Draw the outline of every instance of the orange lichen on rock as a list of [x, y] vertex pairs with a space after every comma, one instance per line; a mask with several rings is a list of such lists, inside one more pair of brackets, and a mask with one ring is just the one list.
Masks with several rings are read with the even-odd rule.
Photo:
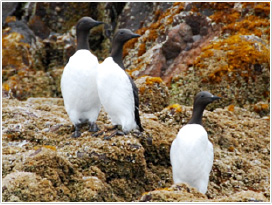
[[230, 37], [213, 43], [203, 48], [202, 53], [198, 59], [196, 60], [195, 64], [198, 68], [203, 69], [207, 66], [204, 59], [210, 54], [206, 54], [206, 52], [210, 53], [212, 49], [215, 53], [218, 50], [224, 51], [225, 56], [222, 56], [220, 60], [226, 62], [226, 64], [223, 64], [208, 74], [208, 78], [209, 78], [211, 82], [221, 82], [223, 75], [230, 81], [232, 81], [232, 75], [226, 75], [231, 72], [236, 75], [238, 74], [245, 78], [251, 77], [249, 76], [254, 77], [254, 69], [251, 67], [257, 64], [261, 65], [265, 63], [269, 63], [270, 61], [269, 49], [263, 43], [256, 40], [250, 40], [255, 36], [245, 36], [237, 34]]
[[16, 21], [16, 17], [14, 16], [7, 16], [6, 20], [5, 21], [6, 23], [15, 22]]
[[246, 18], [239, 22], [234, 22], [223, 27], [222, 30], [223, 33], [229, 33], [234, 34], [238, 33], [244, 35], [249, 35], [254, 34], [257, 36], [261, 37], [264, 29], [265, 33], [269, 35], [269, 39], [268, 37], [267, 40], [270, 40], [270, 32], [266, 32], [269, 31], [270, 31], [270, 23], [269, 19], [265, 19], [255, 16], [250, 16]]
[[[147, 27], [143, 27], [137, 30], [136, 33], [141, 35], [145, 34], [146, 31], [149, 31], [149, 33], [141, 38], [141, 43], [143, 44], [140, 44], [139, 49], [138, 56], [140, 56], [144, 54], [146, 50], [143, 49], [145, 45], [144, 45], [147, 41], [152, 42], [156, 41], [156, 40], [158, 36], [158, 32], [165, 32], [165, 24], [172, 24], [174, 16], [184, 10], [184, 3], [182, 2], [176, 2], [173, 7], [168, 8], [164, 13], [160, 10], [156, 10], [154, 13], [154, 22], [150, 24], [151, 25]], [[124, 45], [123, 53], [123, 57], [124, 57], [128, 54], [128, 50], [134, 47], [135, 43], [139, 40], [135, 39], [132, 39]]]
[[231, 11], [231, 13], [226, 11], [227, 10], [221, 10], [223, 11], [219, 11], [210, 16], [210, 17], [214, 22], [219, 23], [227, 23], [227, 24], [235, 22], [240, 16], [240, 13], [236, 11]]
[[181, 105], [177, 104], [174, 104], [170, 105], [166, 108], [171, 109], [173, 109], [177, 112], [182, 112], [182, 108]]
[[146, 83], [147, 85], [151, 85], [155, 83], [161, 83], [162, 81], [163, 80], [159, 77], [147, 77], [146, 79]]
[[142, 56], [146, 51], [146, 48], [144, 43], [140, 45], [138, 51], [138, 56]]
[[235, 106], [232, 104], [228, 106], [228, 110], [232, 112], [234, 111]]
[[37, 150], [38, 150], [42, 148], [50, 149], [51, 150], [56, 151], [57, 148], [55, 146], [47, 145], [44, 145], [40, 146], [36, 146], [32, 149]]
[[232, 146], [230, 146], [228, 149], [229, 152], [232, 152], [236, 149]]
[[137, 38], [134, 38], [130, 40], [124, 44], [123, 49], [123, 59], [128, 53], [128, 49], [133, 47], [136, 42], [137, 42]]
[[153, 29], [155, 30], [150, 30], [150, 32], [146, 40], [151, 41], [155, 41], [157, 39], [158, 35], [158, 34], [157, 30]]
[[51, 150], [56, 151], [56, 147], [55, 146], [47, 145], [43, 145], [44, 148], [51, 149]]
[[260, 113], [264, 111], [269, 110], [269, 104], [265, 103], [258, 103], [254, 105], [253, 110], [258, 113]]
[[[270, 31], [270, 21], [269, 17], [270, 9], [270, 3], [266, 2], [242, 2], [241, 5], [243, 10], [242, 11], [235, 9], [235, 3], [213, 3], [209, 2], [211, 3], [206, 3], [202, 6], [209, 8], [213, 8], [215, 11], [213, 15], [209, 16], [211, 20], [217, 23], [223, 24], [222, 33], [229, 33], [234, 34], [239, 33], [245, 35], [250, 34], [248, 35], [254, 34], [260, 37], [264, 33], [268, 35], [267, 40], [270, 41], [270, 34], [268, 30]], [[252, 13], [252, 15], [247, 15], [248, 13]], [[264, 27], [264, 30], [263, 30], [259, 27]]]
[[256, 15], [265, 15], [265, 17], [269, 17], [270, 11], [270, 2], [259, 2], [255, 4], [254, 7], [253, 6]]
[[4, 90], [9, 91], [10, 87], [9, 84], [5, 83], [2, 84], [4, 85], [2, 85]]
[[140, 87], [139, 89], [139, 93], [142, 94], [145, 92], [145, 87]]
[[8, 31], [6, 30], [3, 31], [2, 42], [2, 67], [3, 69], [7, 69], [9, 68], [18, 70], [27, 68], [31, 62], [30, 56], [29, 55], [29, 51], [30, 45], [21, 41], [24, 37], [22, 34], [14, 32], [10, 33], [6, 32]]

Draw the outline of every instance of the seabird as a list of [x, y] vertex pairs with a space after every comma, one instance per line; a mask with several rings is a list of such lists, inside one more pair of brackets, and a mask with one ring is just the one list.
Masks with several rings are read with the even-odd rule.
[[213, 152], [213, 146], [209, 139], [206, 131], [202, 125], [202, 118], [205, 107], [210, 103], [216, 100], [220, 99], [220, 97], [212, 95], [212, 94], [206, 91], [201, 91], [195, 96], [193, 108], [193, 112], [192, 117], [188, 123], [180, 129], [176, 138], [172, 143], [170, 151], [170, 156], [172, 168], [173, 176], [173, 180], [175, 184], [180, 183], [186, 183], [198, 189], [201, 193], [205, 194], [206, 193], [209, 180], [209, 175], [212, 168], [214, 155]]
[[117, 128], [119, 124], [122, 128], [123, 132], [117, 131], [116, 133], [126, 134], [132, 130], [138, 128], [142, 133], [143, 129], [140, 121], [139, 112], [139, 105], [138, 90], [134, 82], [130, 76], [125, 72], [125, 68], [123, 62], [122, 53], [123, 55], [123, 45], [130, 39], [139, 37], [140, 35], [134, 33], [128, 29], [118, 29], [113, 38], [111, 55], [103, 61], [98, 68], [97, 81], [98, 94], [102, 105], [110, 117], [112, 124]]
[[96, 79], [97, 68], [99, 64], [96, 56], [92, 54], [89, 50], [88, 37], [90, 29], [103, 23], [104, 22], [96, 21], [90, 17], [82, 17], [77, 23], [76, 28], [77, 46], [76, 51], [74, 55], [70, 57], [69, 61], [66, 65], [63, 72], [61, 80], [61, 89], [65, 107], [70, 119], [75, 127], [75, 131], [72, 135], [72, 137], [78, 137], [81, 135], [80, 130], [80, 125], [87, 122], [90, 126], [89, 131], [91, 132], [95, 132], [99, 130], [96, 124], [96, 120], [98, 116], [101, 106], [97, 92]]

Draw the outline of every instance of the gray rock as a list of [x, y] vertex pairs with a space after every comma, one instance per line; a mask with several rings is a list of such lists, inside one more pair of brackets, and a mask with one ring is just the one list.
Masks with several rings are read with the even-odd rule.
[[8, 16], [12, 15], [15, 11], [19, 3], [17, 2], [2, 2], [2, 26], [3, 26], [7, 17]]
[[31, 44], [36, 41], [35, 35], [32, 30], [28, 27], [27, 23], [23, 20], [16, 20], [18, 21], [13, 21], [8, 23], [7, 25], [11, 28], [11, 32], [16, 32], [21, 34], [25, 37], [20, 41], [30, 44]]

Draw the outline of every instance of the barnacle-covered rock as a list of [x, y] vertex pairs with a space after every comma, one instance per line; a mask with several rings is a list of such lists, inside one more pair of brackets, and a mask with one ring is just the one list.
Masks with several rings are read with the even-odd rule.
[[185, 184], [181, 183], [183, 184], [177, 184], [170, 187], [169, 188], [159, 189], [149, 192], [144, 193], [140, 199], [139, 202], [208, 202], [206, 201], [213, 202], [268, 202], [267, 198], [264, 195], [264, 194], [252, 191], [241, 191], [233, 194], [233, 195], [225, 197], [221, 197], [217, 199], [214, 199], [208, 200], [206, 196], [199, 192], [194, 188], [188, 185], [189, 184]]
[[242, 192], [235, 193], [232, 195], [225, 197], [220, 198], [215, 200], [211, 200], [211, 201], [216, 202], [268, 202], [268, 201], [264, 194], [252, 191], [240, 191]]
[[72, 164], [65, 159], [57, 155], [56, 148], [52, 147], [48, 148], [40, 148], [36, 150], [33, 150], [33, 152], [28, 154], [24, 160], [20, 163], [16, 164], [14, 168], [15, 170], [27, 172], [33, 172], [40, 176], [44, 178], [46, 178], [52, 182], [53, 186], [58, 187], [62, 185], [62, 184], [67, 185], [72, 181], [75, 181], [78, 174], [76, 170], [74, 168]]
[[4, 178], [2, 182], [2, 198], [4, 202], [36, 202], [57, 201], [57, 192], [53, 185], [52, 185], [51, 181], [36, 174], [32, 172], [15, 171], [11, 173]]
[[[110, 187], [102, 178], [102, 180], [95, 176], [82, 176], [72, 164], [58, 154], [55, 147], [51, 146], [44, 146], [41, 148], [24, 153], [23, 160], [17, 160], [17, 164], [14, 168], [12, 173], [8, 174], [3, 180], [8, 182], [3, 184], [4, 193], [8, 198], [4, 198], [5, 201], [81, 201], [117, 201], [116, 197]], [[44, 192], [39, 192], [41, 188]]]
[[155, 116], [151, 118], [149, 114], [144, 114], [143, 117], [143, 123], [145, 131], [143, 135], [139, 138], [141, 143], [144, 147], [146, 152], [145, 153], [147, 163], [150, 162], [154, 165], [161, 165], [166, 166], [166, 167], [170, 165], [170, 148], [171, 144], [175, 137], [175, 132], [172, 131], [172, 129], [167, 127], [168, 126], [163, 126], [156, 116]]
[[146, 112], [149, 113], [161, 111], [164, 107], [168, 105], [169, 96], [168, 89], [162, 79], [158, 77], [143, 76], [145, 77], [138, 78], [135, 82], [136, 86], [137, 86], [139, 95], [140, 109], [142, 112]]
[[[51, 181], [58, 193], [58, 200], [63, 201], [129, 201], [136, 200], [144, 191], [164, 186], [165, 183], [171, 185], [171, 170], [167, 167], [170, 163], [163, 160], [169, 159], [169, 148], [172, 135], [168, 133], [170, 137], [164, 138], [163, 132], [164, 130], [158, 122], [153, 122], [152, 118], [142, 119], [143, 125], [147, 131], [141, 135], [134, 133], [124, 136], [115, 136], [110, 138], [111, 131], [104, 130], [104, 126], [111, 124], [106, 114], [102, 111], [98, 120], [98, 125], [102, 131], [98, 136], [93, 136], [87, 131], [86, 127], [82, 127], [82, 135], [79, 139], [70, 138], [72, 131], [72, 125], [66, 112], [63, 106], [63, 100], [55, 98], [30, 98], [26, 101], [22, 102], [15, 99], [3, 99], [3, 149], [3, 177], [17, 170], [34, 172], [40, 176]], [[146, 161], [146, 156], [151, 156], [150, 160]], [[159, 162], [156, 158], [157, 153], [161, 162]], [[158, 170], [155, 166], [162, 167]], [[153, 124], [156, 124], [156, 132]]]
[[[210, 178], [207, 195], [210, 198], [216, 198], [220, 195], [227, 195], [231, 192], [247, 190], [250, 188], [257, 192], [261, 192], [268, 196], [269, 188], [263, 184], [268, 184], [269, 180], [267, 177], [269, 170], [260, 168], [263, 166], [268, 167], [269, 163], [267, 164], [269, 158], [268, 154], [270, 150], [268, 146], [270, 140], [269, 135], [269, 119], [264, 117], [262, 118], [257, 114], [238, 107], [229, 106], [222, 109], [220, 108], [216, 109], [212, 112], [205, 110], [203, 118], [203, 125], [207, 131], [214, 148], [214, 162]], [[175, 104], [166, 108], [161, 112], [156, 114], [160, 121], [168, 127], [171, 127], [177, 133], [180, 128], [188, 122], [192, 114], [192, 107], [182, 106]]]
[[99, 202], [103, 201], [112, 202], [120, 201], [120, 200], [114, 193], [112, 188], [104, 181], [95, 176], [88, 176], [82, 178], [82, 182], [79, 183], [75, 185], [75, 190], [72, 191], [78, 192], [77, 193], [74, 200], [74, 201], [83, 202]]
[[144, 193], [139, 201], [142, 202], [202, 202], [207, 200], [207, 197], [199, 192], [194, 188], [190, 186], [187, 184], [177, 184], [168, 188], [160, 189], [145, 193]]
[[[2, 158], [3, 178], [13, 173], [17, 170], [31, 172], [49, 181], [57, 193], [56, 201], [134, 201], [139, 200], [144, 192], [156, 190], [154, 196], [159, 196], [163, 195], [163, 199], [172, 201], [176, 200], [180, 193], [169, 191], [160, 194], [157, 189], [167, 188], [172, 185], [172, 172], [170, 162], [170, 146], [178, 131], [183, 125], [187, 123], [192, 113], [192, 107], [176, 104], [170, 105], [157, 114], [147, 113], [141, 113], [141, 120], [145, 131], [141, 134], [133, 132], [125, 136], [116, 136], [109, 138], [112, 131], [103, 129], [111, 124], [103, 109], [98, 119], [98, 125], [102, 131], [95, 136], [88, 132], [86, 127], [82, 127], [82, 137], [75, 139], [70, 137], [73, 131], [72, 126], [63, 106], [63, 100], [55, 98], [31, 98], [23, 102], [13, 99], [3, 99], [3, 134], [2, 138], [3, 154]], [[224, 108], [217, 108], [212, 112], [205, 110], [203, 123], [214, 146], [214, 164], [210, 176], [210, 180], [206, 197], [194, 195], [193, 201], [213, 201], [220, 200], [237, 192], [242, 193], [232, 200], [246, 200], [242, 192], [251, 190], [259, 193], [267, 199], [270, 198], [269, 182], [270, 152], [269, 120], [266, 116], [261, 118], [258, 114], [232, 105]], [[254, 196], [256, 200], [265, 200]], [[20, 197], [17, 201], [24, 201]], [[11, 200], [8, 195], [6, 200]], [[162, 199], [158, 197], [152, 200]], [[51, 201], [48, 197], [45, 201]]]
[[[2, 132], [3, 136], [3, 139], [18, 140], [25, 140], [39, 143], [44, 144], [53, 144], [49, 142], [55, 138], [60, 141], [64, 137], [63, 134], [72, 131], [72, 125], [69, 125], [69, 118], [67, 118], [67, 115], [63, 106], [63, 100], [55, 98], [56, 99], [46, 98], [30, 98], [26, 101], [22, 102], [15, 99], [10, 100], [6, 99], [3, 99], [2, 104], [5, 108], [2, 113], [3, 118], [3, 128]], [[54, 113], [58, 113], [57, 117]], [[56, 137], [60, 135], [60, 137]]]

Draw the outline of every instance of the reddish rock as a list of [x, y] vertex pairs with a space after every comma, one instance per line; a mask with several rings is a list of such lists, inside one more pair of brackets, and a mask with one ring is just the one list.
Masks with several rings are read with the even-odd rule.
[[133, 30], [131, 31], [135, 31], [143, 27], [145, 27], [154, 20], [152, 15], [156, 16], [155, 11], [159, 11], [161, 12], [172, 6], [173, 2], [162, 2], [158, 3], [154, 2], [130, 2], [128, 3], [127, 3], [119, 17], [119, 28], [127, 28]]
[[155, 49], [153, 53], [154, 58], [152, 59], [152, 63], [144, 70], [140, 72], [139, 72], [138, 76], [150, 75], [151, 76], [156, 77], [160, 77], [161, 75], [162, 70], [164, 65], [165, 65], [166, 61], [165, 57], [162, 53], [161, 49]]
[[50, 30], [41, 19], [42, 18], [38, 16], [34, 16], [30, 19], [29, 23], [29, 27], [32, 29], [36, 36], [41, 37], [39, 38], [44, 39], [48, 37], [50, 33]]
[[[192, 66], [196, 58], [201, 54], [201, 50], [204, 46], [208, 45], [213, 38], [219, 34], [219, 29], [214, 30], [216, 31], [211, 32], [200, 40], [192, 44], [192, 48], [188, 51], [184, 52], [182, 52], [176, 57], [174, 61], [167, 69], [167, 70], [162, 77], [162, 78], [167, 84], [171, 83], [171, 81], [172, 77], [178, 74], [181, 75], [185, 75], [185, 71], [189, 68], [188, 67]], [[184, 66], [179, 66], [182, 65]]]
[[165, 56], [167, 60], [172, 59], [178, 56], [180, 52], [187, 48], [187, 42], [191, 42], [192, 40], [192, 32], [190, 26], [188, 26], [185, 22], [174, 27], [170, 30], [168, 34], [168, 38], [162, 47], [162, 52], [164, 56]]

